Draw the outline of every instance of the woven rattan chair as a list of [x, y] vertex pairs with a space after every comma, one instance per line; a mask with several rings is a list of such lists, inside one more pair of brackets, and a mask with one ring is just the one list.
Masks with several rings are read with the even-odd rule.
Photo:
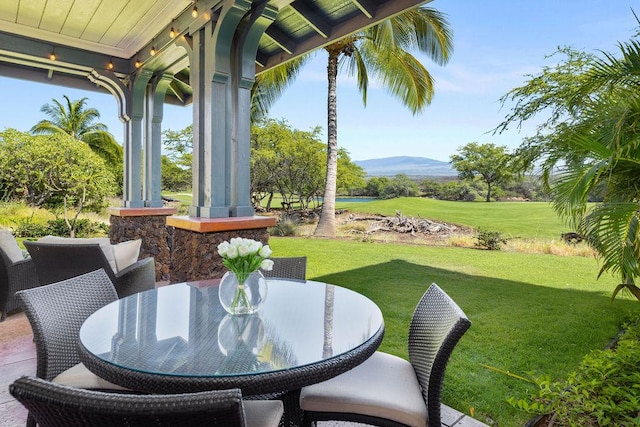
[[264, 276], [268, 278], [284, 278], [293, 280], [304, 281], [306, 280], [306, 269], [307, 257], [279, 257], [271, 258], [274, 263], [272, 270], [263, 272]]
[[37, 361], [36, 376], [48, 380], [52, 380], [64, 371], [79, 363], [78, 349], [79, 331], [82, 324], [86, 318], [98, 309], [118, 299], [115, 289], [107, 274], [102, 269], [73, 278], [55, 283], [17, 292], [16, 295], [30, 323], [34, 335]]
[[470, 326], [470, 322], [463, 312], [451, 298], [435, 284], [432, 284], [422, 297], [414, 312], [409, 331], [409, 361], [378, 351], [363, 363], [352, 370], [327, 381], [302, 388], [300, 402], [306, 424], [322, 420], [337, 420], [361, 422], [368, 424], [386, 426], [441, 426], [441, 391], [447, 362], [457, 342]]
[[[36, 376], [43, 379], [82, 388], [105, 389], [123, 389], [96, 376], [80, 363], [78, 351], [79, 330], [85, 319], [98, 309], [118, 299], [115, 288], [103, 269], [51, 284], [17, 292], [16, 296], [26, 315], [33, 331], [36, 348]], [[33, 425], [33, 419], [29, 416], [28, 425]]]
[[103, 268], [113, 283], [120, 298], [153, 288], [155, 284], [155, 266], [153, 258], [145, 258], [140, 260], [119, 272], [115, 273], [103, 253], [98, 244], [61, 244], [25, 241], [24, 244], [35, 264], [40, 284], [49, 284], [64, 280]]
[[35, 265], [30, 258], [14, 262], [10, 259], [4, 251], [0, 247], [0, 321], [4, 321], [8, 313], [15, 311], [20, 308], [14, 293], [20, 290], [33, 288], [39, 285]]
[[10, 393], [27, 408], [40, 427], [90, 426], [94, 427], [137, 426], [243, 426], [277, 427], [283, 413], [282, 401], [243, 401], [240, 389], [223, 390], [184, 394], [152, 395], [140, 395], [109, 393], [74, 388], [56, 384], [35, 377], [20, 377], [9, 388]]

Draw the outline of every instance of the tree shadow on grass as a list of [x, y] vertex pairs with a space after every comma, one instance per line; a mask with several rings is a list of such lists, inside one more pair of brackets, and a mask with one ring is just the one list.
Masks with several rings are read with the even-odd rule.
[[489, 400], [500, 408], [501, 414], [485, 414], [488, 420], [499, 420], [503, 415], [512, 419], [517, 412], [504, 401], [511, 396], [524, 397], [534, 389], [532, 385], [509, 374], [524, 376], [527, 372], [544, 373], [556, 379], [566, 376], [589, 351], [602, 348], [614, 338], [623, 322], [639, 312], [638, 301], [618, 300], [611, 304], [610, 297], [599, 291], [589, 291], [538, 285], [523, 282], [472, 275], [450, 270], [415, 264], [397, 259], [391, 261], [313, 278], [319, 281], [340, 285], [362, 293], [378, 304], [384, 315], [386, 332], [381, 350], [407, 358], [406, 346], [408, 326], [415, 306], [424, 292], [433, 281], [453, 298], [471, 320], [472, 325], [454, 351], [448, 368], [443, 400], [465, 413], [471, 406], [481, 413]]

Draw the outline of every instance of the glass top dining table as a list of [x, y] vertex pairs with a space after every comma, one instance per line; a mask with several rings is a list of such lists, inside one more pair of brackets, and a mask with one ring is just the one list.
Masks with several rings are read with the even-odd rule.
[[204, 281], [170, 285], [132, 295], [114, 302], [98, 310], [85, 321], [80, 331], [80, 358], [91, 371], [113, 383], [138, 391], [154, 393], [180, 393], [217, 389], [240, 388], [244, 395], [261, 395], [295, 390], [307, 385], [323, 381], [351, 369], [364, 361], [378, 348], [384, 333], [384, 323], [380, 309], [367, 297], [343, 287], [312, 281], [303, 282], [268, 278], [268, 295], [263, 305], [256, 314], [233, 316], [226, 313], [219, 301], [217, 281]]

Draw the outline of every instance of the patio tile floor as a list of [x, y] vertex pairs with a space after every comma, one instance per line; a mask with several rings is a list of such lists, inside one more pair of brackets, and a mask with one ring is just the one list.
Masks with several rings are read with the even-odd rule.
[[[0, 323], [0, 415], [0, 427], [17, 427], [26, 425], [27, 410], [12, 398], [8, 391], [8, 387], [14, 380], [22, 375], [35, 375], [36, 365], [36, 354], [31, 331], [28, 321], [22, 312], [8, 316], [4, 322]], [[442, 427], [483, 427], [487, 425], [442, 404]], [[318, 423], [323, 427], [350, 427], [362, 426], [362, 424], [335, 422]]]

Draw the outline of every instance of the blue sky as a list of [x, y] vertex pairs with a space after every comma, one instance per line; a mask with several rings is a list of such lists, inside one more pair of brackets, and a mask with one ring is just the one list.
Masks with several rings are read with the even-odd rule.
[[[534, 134], [535, 122], [496, 136], [489, 132], [499, 124], [509, 110], [500, 107], [499, 98], [513, 88], [523, 84], [526, 79], [525, 74], [538, 74], [542, 66], [554, 64], [544, 57], [556, 51], [557, 47], [566, 45], [589, 52], [605, 51], [617, 52], [617, 41], [627, 41], [638, 27], [630, 8], [640, 11], [640, 2], [627, 0], [539, 0], [534, 2], [519, 0], [435, 0], [429, 6], [446, 13], [454, 33], [454, 53], [449, 63], [442, 68], [425, 59], [424, 63], [435, 78], [435, 95], [431, 105], [421, 114], [414, 116], [373, 81], [369, 88], [367, 107], [363, 106], [353, 80], [344, 75], [340, 76], [338, 84], [338, 145], [346, 149], [355, 161], [395, 156], [417, 156], [446, 161], [460, 147], [470, 142], [492, 142], [512, 149], [518, 146], [523, 138]], [[73, 99], [89, 97], [88, 105], [101, 111], [101, 120], [121, 142], [123, 128], [117, 117], [117, 104], [112, 96], [0, 77], [0, 129], [11, 127], [25, 131], [44, 117], [40, 111], [41, 106], [65, 95]], [[318, 126], [326, 131], [326, 57], [321, 50], [304, 69], [297, 80], [271, 110], [272, 118], [285, 119], [295, 128], [305, 130]], [[186, 127], [192, 120], [192, 108], [166, 105], [163, 128], [177, 130]]]

